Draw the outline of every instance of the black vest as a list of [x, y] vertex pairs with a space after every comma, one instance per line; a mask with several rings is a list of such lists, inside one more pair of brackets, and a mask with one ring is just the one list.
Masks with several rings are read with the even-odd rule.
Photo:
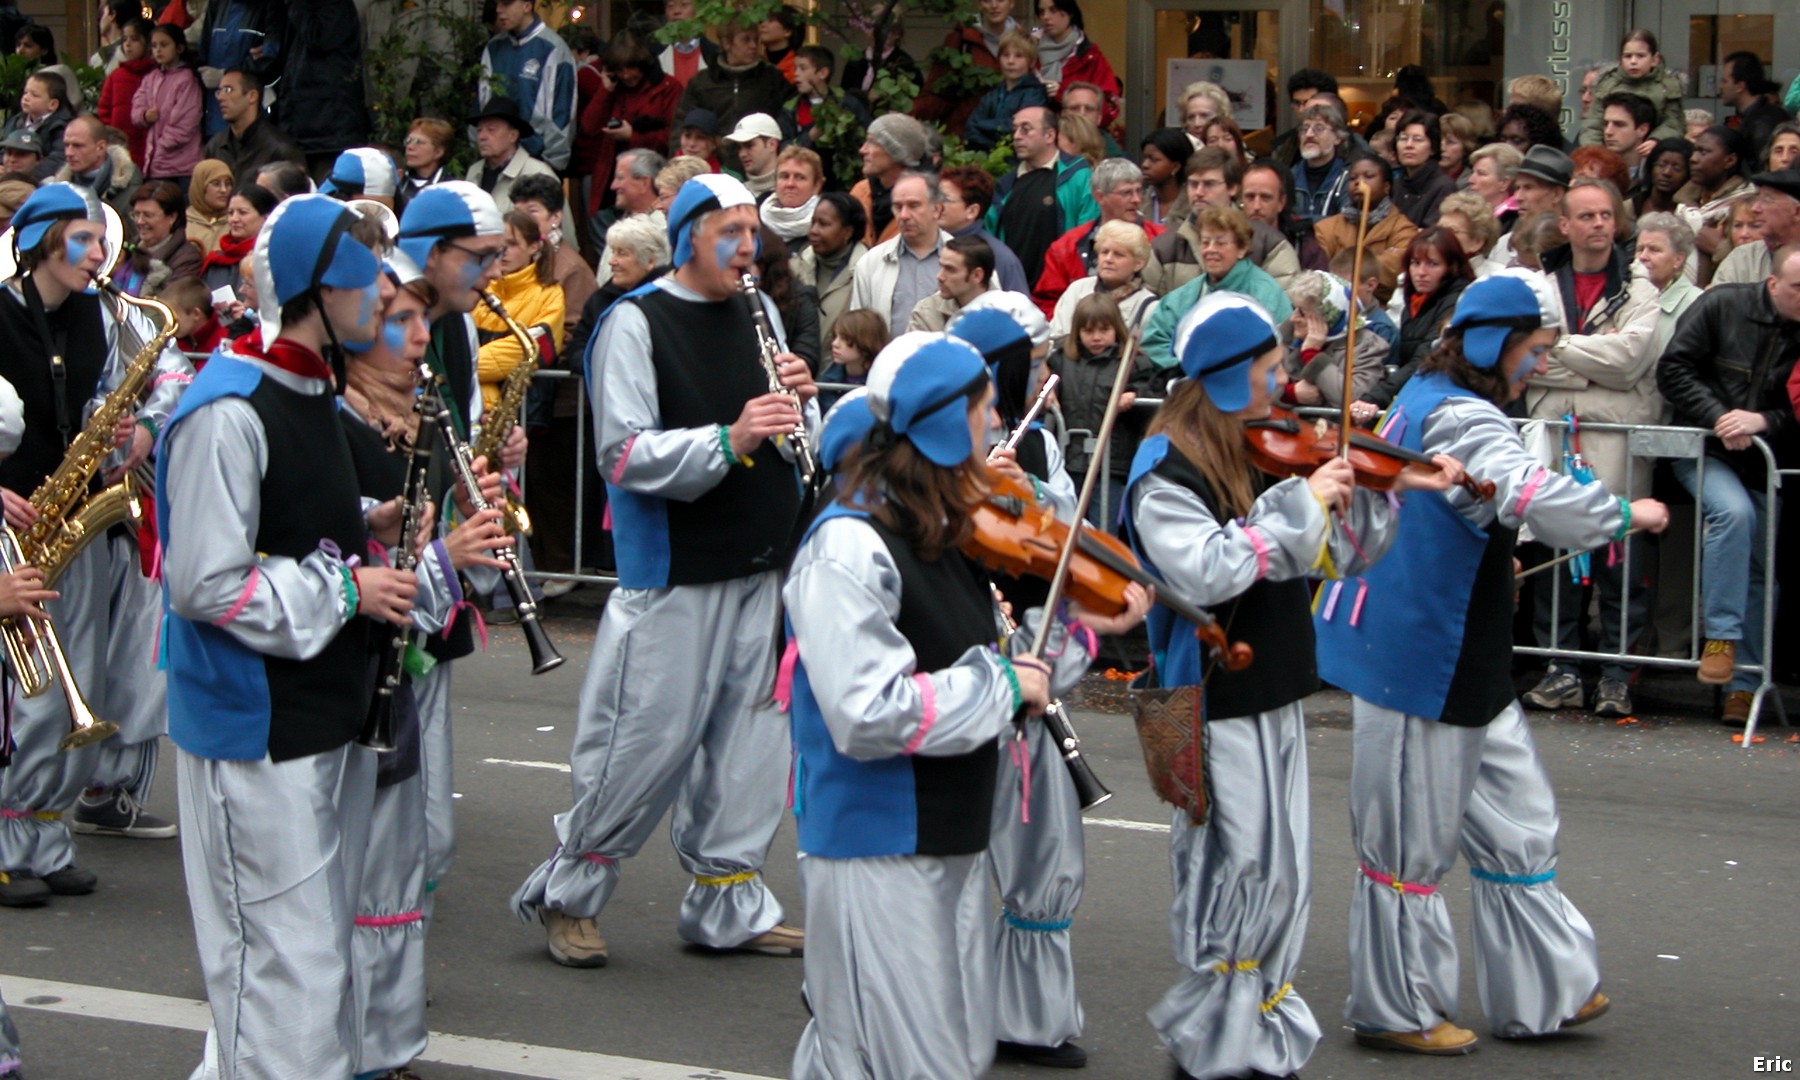
[[[82, 430], [84, 406], [98, 391], [109, 350], [98, 295], [73, 293], [41, 324], [10, 290], [0, 289], [0, 376], [12, 383], [23, 401], [25, 428], [21, 446], [0, 464], [0, 486], [27, 497], [61, 464], [70, 441]], [[57, 414], [58, 393], [50, 359], [54, 352], [63, 356], [62, 415]], [[44, 339], [47, 328], [52, 340]]]
[[[302, 560], [328, 539], [348, 558], [366, 551], [367, 535], [361, 510], [357, 475], [334, 396], [302, 394], [264, 377], [247, 400], [257, 413], [267, 435], [268, 463], [260, 490], [261, 508], [254, 539], [256, 551]], [[317, 657], [302, 661], [264, 655], [271, 706], [269, 753], [273, 760], [282, 761], [328, 751], [351, 742], [360, 731], [372, 695], [367, 663], [370, 622], [363, 618], [352, 618]]]
[[[1235, 718], [1271, 711], [1298, 701], [1320, 689], [1309, 584], [1305, 579], [1276, 581], [1264, 578], [1213, 613], [1231, 641], [1249, 643], [1257, 660], [1242, 672], [1232, 672], [1204, 657], [1206, 706], [1210, 717]], [[1198, 469], [1173, 446], [1153, 471], [1158, 475], [1196, 494], [1221, 524], [1231, 519]], [[1268, 485], [1268, 477], [1256, 471], [1255, 486], [1259, 495]]]
[[1478, 564], [1471, 589], [1460, 651], [1439, 721], [1456, 726], [1479, 727], [1487, 725], [1517, 698], [1512, 676], [1512, 632], [1515, 585], [1512, 568], [1518, 531], [1494, 523], [1486, 529], [1489, 539]]
[[[921, 674], [950, 668], [970, 647], [995, 644], [996, 630], [992, 596], [979, 568], [958, 551], [946, 551], [936, 562], [922, 561], [904, 539], [870, 518], [900, 572], [902, 591], [897, 627], [913, 649]], [[997, 741], [989, 741], [976, 751], [952, 756], [912, 755], [918, 838], [918, 855], [955, 855], [979, 853], [988, 847], [997, 777]]]
[[[670, 556], [666, 585], [700, 584], [741, 578], [784, 567], [791, 553], [795, 524], [801, 511], [801, 492], [794, 466], [787, 462], [771, 440], [763, 440], [750, 455], [754, 467], [734, 466], [720, 483], [694, 501], [665, 500]], [[736, 297], [718, 303], [683, 300], [660, 288], [633, 299], [643, 313], [650, 331], [661, 422], [664, 430], [729, 425], [738, 419], [745, 402], [768, 392], [768, 381], [757, 354], [755, 325], [745, 299]]]

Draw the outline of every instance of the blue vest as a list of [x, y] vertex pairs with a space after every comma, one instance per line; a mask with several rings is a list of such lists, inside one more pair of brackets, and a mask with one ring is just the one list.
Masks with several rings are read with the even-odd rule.
[[[1315, 618], [1320, 672], [1327, 681], [1368, 702], [1410, 715], [1466, 726], [1482, 726], [1491, 720], [1514, 697], [1511, 682], [1512, 550], [1517, 531], [1497, 525], [1484, 530], [1462, 517], [1441, 492], [1408, 492], [1393, 545], [1382, 560], [1361, 577], [1343, 581], [1336, 597], [1319, 604]], [[1399, 446], [1420, 451], [1425, 420], [1450, 397], [1479, 397], [1438, 372], [1415, 375], [1400, 391], [1390, 415], [1390, 430], [1399, 426]]]
[[[901, 755], [864, 762], [841, 754], [834, 745], [802, 661], [794, 660], [789, 716], [795, 755], [794, 797], [799, 849], [806, 854], [832, 858], [974, 854], [987, 848], [997, 776], [997, 740], [975, 751], [956, 755]], [[898, 627], [913, 647], [920, 674], [946, 668], [973, 645], [995, 643], [992, 603], [984, 583], [958, 552], [947, 552], [937, 565], [922, 563], [878, 529], [902, 572], [902, 601]], [[833, 502], [813, 523], [807, 535], [831, 518], [850, 517], [871, 521], [868, 513]], [[790, 650], [794, 649], [792, 623], [787, 628]], [[914, 593], [923, 584], [930, 596]], [[938, 580], [920, 582], [926, 574]]]

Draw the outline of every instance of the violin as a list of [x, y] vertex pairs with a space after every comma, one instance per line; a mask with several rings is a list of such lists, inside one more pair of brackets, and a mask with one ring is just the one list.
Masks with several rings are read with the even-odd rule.
[[[1070, 528], [1048, 507], [1037, 504], [1031, 487], [990, 470], [985, 479], [987, 492], [972, 514], [973, 531], [961, 548], [964, 554], [991, 570], [1016, 577], [1031, 576], [1053, 581], [1062, 550], [1070, 538]], [[1069, 560], [1065, 588], [1066, 594], [1087, 609], [1111, 616], [1126, 610], [1125, 587], [1132, 582], [1156, 589], [1155, 600], [1198, 627], [1198, 636], [1217, 654], [1228, 671], [1244, 670], [1254, 657], [1248, 644], [1228, 642], [1224, 631], [1211, 615], [1174, 594], [1144, 569], [1124, 541], [1081, 524], [1075, 535], [1075, 549]]]
[[[1307, 476], [1340, 453], [1340, 428], [1327, 421], [1305, 422], [1287, 409], [1274, 408], [1266, 419], [1244, 422], [1244, 432], [1252, 463], [1262, 471], [1276, 477]], [[1407, 449], [1371, 433], [1350, 428], [1348, 457], [1359, 486], [1385, 491], [1391, 490], [1400, 475], [1410, 469], [1437, 471], [1437, 466], [1429, 455]], [[1494, 482], [1464, 476], [1460, 485], [1479, 501], [1489, 501], [1495, 496]]]

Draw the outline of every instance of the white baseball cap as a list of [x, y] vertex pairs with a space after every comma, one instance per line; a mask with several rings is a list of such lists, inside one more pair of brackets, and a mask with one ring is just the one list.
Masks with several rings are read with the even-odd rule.
[[752, 113], [741, 118], [731, 133], [725, 136], [726, 142], [745, 143], [758, 138], [772, 138], [779, 141], [782, 135], [779, 125], [771, 116], [765, 113]]

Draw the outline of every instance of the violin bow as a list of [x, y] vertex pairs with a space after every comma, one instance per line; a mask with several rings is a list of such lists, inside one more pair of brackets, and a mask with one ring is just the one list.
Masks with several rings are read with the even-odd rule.
[[[1599, 548], [1575, 550], [1523, 569], [1513, 575], [1515, 582], [1568, 562]], [[1627, 531], [1623, 536], [1628, 537], [1644, 531], [1641, 526]]]
[[1346, 354], [1343, 366], [1343, 381], [1338, 456], [1345, 459], [1349, 457], [1351, 444], [1353, 392], [1356, 351], [1356, 334], [1360, 308], [1359, 293], [1371, 205], [1371, 192], [1365, 183], [1362, 189], [1362, 210], [1358, 225], [1352, 267], [1353, 279], [1350, 284], [1345, 345]]
[[1004, 442], [998, 445], [989, 453], [988, 461], [993, 461], [995, 454], [1002, 450], [1015, 450], [1031, 425], [1046, 406], [1052, 395], [1060, 383], [1060, 376], [1053, 372], [1048, 374], [1037, 396], [1021, 421]]
[[1083, 524], [1101, 473], [1106, 467], [1109, 443], [1117, 418], [1120, 400], [1136, 362], [1139, 328], [1151, 304], [1145, 303], [1139, 306], [1128, 328], [1127, 340], [1122, 348], [1118, 369], [1089, 458], [1089, 467], [1080, 490], [1067, 537], [1060, 551], [1043, 608], [1045, 615], [1040, 621], [1032, 646], [1032, 655], [1041, 656], [1047, 645], [1054, 612], [1063, 594], [1073, 555], [1083, 531]]

